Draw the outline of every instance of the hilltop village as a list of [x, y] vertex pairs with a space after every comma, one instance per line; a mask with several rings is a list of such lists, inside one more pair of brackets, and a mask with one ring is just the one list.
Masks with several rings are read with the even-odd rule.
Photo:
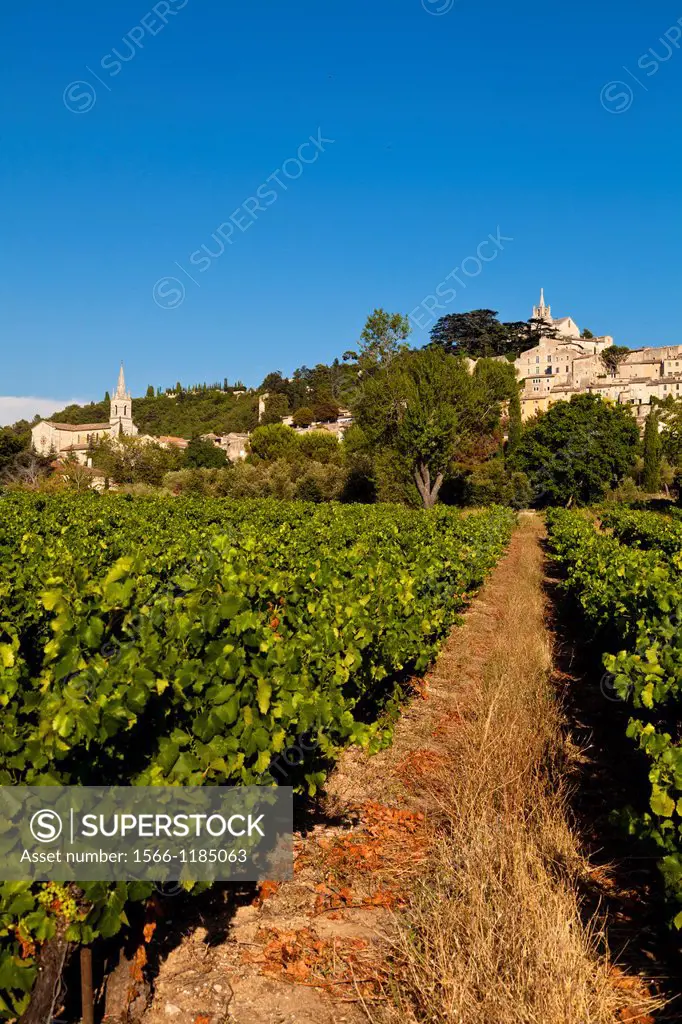
[[670, 395], [680, 398], [682, 381], [682, 344], [656, 348], [648, 347], [625, 353], [613, 360], [605, 359], [604, 354], [615, 345], [612, 336], [595, 337], [583, 335], [572, 317], [553, 318], [550, 306], [545, 304], [544, 291], [541, 291], [540, 302], [533, 309], [533, 319], [547, 323], [547, 337], [541, 337], [539, 344], [521, 354], [514, 364], [523, 386], [521, 395], [522, 417], [526, 421], [539, 411], [546, 411], [551, 405], [580, 393], [594, 393], [614, 402], [633, 406], [636, 417], [641, 424], [648, 415], [652, 398], [663, 399]]
[[[653, 398], [680, 397], [682, 385], [682, 345], [648, 347], [633, 351], [615, 347], [613, 337], [607, 335], [595, 337], [588, 331], [582, 331], [571, 316], [554, 318], [541, 289], [539, 304], [533, 306], [532, 319], [538, 325], [546, 324], [546, 334], [540, 329], [540, 341], [513, 361], [520, 382], [522, 419], [528, 422], [536, 413], [546, 411], [557, 402], [570, 400], [573, 395], [592, 393], [614, 403], [631, 406], [640, 427], [645, 423]], [[131, 437], [156, 443], [164, 448], [186, 449], [189, 439], [176, 436], [140, 434], [133, 417], [133, 400], [121, 365], [116, 388], [110, 401], [110, 416], [107, 422], [76, 424], [42, 420], [31, 428], [32, 447], [40, 455], [54, 454], [58, 458], [68, 455], [86, 465], [93, 444], [106, 438]], [[244, 460], [249, 452], [249, 431], [232, 431], [223, 434], [207, 433], [201, 437], [221, 450], [229, 462]], [[281, 421], [302, 434], [316, 429], [328, 431], [340, 441], [354, 420], [349, 410], [340, 408], [337, 419], [325, 422], [315, 422], [303, 427], [297, 426], [292, 416], [284, 416]], [[269, 394], [263, 393], [258, 396], [258, 423], [262, 422]], [[467, 359], [468, 367], [473, 368], [475, 360]]]

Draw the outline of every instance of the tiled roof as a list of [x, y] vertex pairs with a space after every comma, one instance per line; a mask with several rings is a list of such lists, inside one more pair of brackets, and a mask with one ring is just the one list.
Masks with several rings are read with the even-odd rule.
[[56, 430], [76, 432], [82, 431], [105, 430], [109, 431], [111, 428], [111, 423], [87, 424], [71, 424], [59, 423], [48, 421]]
[[186, 439], [178, 437], [172, 436], [160, 436], [157, 440], [161, 443], [165, 443], [182, 447], [186, 447], [189, 443]]

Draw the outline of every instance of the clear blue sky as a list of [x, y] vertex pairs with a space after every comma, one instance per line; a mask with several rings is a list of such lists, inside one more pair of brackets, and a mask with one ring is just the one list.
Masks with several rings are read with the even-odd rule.
[[[555, 313], [631, 346], [682, 342], [677, 304], [680, 275], [680, 85], [682, 81], [681, 8], [673, 4], [459, 0], [270, 0], [170, 0], [166, 3], [37, 0], [3, 9], [0, 187], [2, 198], [2, 395], [96, 398], [113, 385], [121, 357], [135, 394], [147, 386], [227, 378], [256, 385], [268, 371], [331, 359], [353, 345], [369, 311], [376, 306], [409, 313], [496, 230], [512, 240], [477, 274], [475, 261], [444, 312], [491, 306], [505, 319], [526, 319], [542, 285]], [[193, 264], [221, 224], [232, 224], [231, 242], [220, 257]], [[300, 146], [319, 131], [334, 143], [302, 150], [310, 164], [295, 163]], [[242, 205], [261, 187], [262, 209], [249, 216]], [[428, 330], [414, 330], [413, 343], [428, 341]]]

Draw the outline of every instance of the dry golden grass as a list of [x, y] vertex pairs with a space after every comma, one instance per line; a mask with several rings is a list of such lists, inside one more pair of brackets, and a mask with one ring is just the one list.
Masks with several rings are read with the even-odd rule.
[[[542, 555], [537, 541], [543, 527], [537, 519], [524, 516], [510, 553], [483, 598], [489, 621], [475, 665], [467, 667], [466, 701], [439, 734], [450, 759], [436, 772], [424, 795], [434, 821], [431, 867], [412, 891], [409, 909], [399, 917], [394, 947], [397, 1009], [391, 1019], [414, 1024], [605, 1024], [619, 1019], [650, 1020], [633, 1008], [622, 1017], [623, 997], [612, 986], [598, 923], [583, 924], [576, 882], [584, 869], [568, 820], [560, 759], [563, 746], [560, 709], [550, 681], [551, 655], [542, 588]], [[438, 675], [457, 687], [462, 675], [462, 650], [446, 651], [438, 664]]]

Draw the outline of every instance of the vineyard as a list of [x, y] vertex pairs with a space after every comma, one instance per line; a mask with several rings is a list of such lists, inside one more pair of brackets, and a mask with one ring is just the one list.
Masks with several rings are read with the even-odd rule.
[[[659, 853], [659, 864], [667, 890], [677, 911], [673, 924], [682, 928], [682, 739], [680, 732], [682, 692], [682, 586], [682, 523], [657, 513], [617, 510], [602, 514], [600, 526], [583, 513], [555, 509], [547, 515], [551, 549], [566, 573], [566, 586], [580, 606], [604, 655], [607, 684], [631, 710], [626, 733], [642, 753], [642, 781], [648, 789], [648, 806], [617, 809], [628, 831], [651, 844]], [[635, 791], [640, 780], [632, 780]]]
[[[342, 748], [354, 743], [374, 751], [388, 742], [406, 680], [426, 669], [463, 608], [498, 559], [511, 535], [515, 514], [500, 508], [462, 516], [442, 507], [425, 513], [394, 506], [369, 507], [250, 501], [7, 494], [0, 497], [0, 703], [4, 722], [0, 740], [0, 785], [272, 785], [282, 781], [313, 797]], [[0, 1012], [9, 1019], [28, 1006], [41, 945], [58, 935], [77, 945], [115, 934], [126, 921], [126, 903], [149, 897], [152, 883], [84, 883], [80, 888], [4, 882], [0, 887]]]

